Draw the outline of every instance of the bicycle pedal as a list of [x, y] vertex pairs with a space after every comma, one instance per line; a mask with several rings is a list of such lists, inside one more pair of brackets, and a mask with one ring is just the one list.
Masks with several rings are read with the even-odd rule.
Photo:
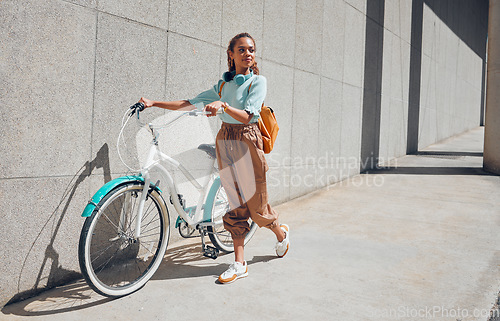
[[206, 257], [214, 259], [218, 259], [217, 258], [219, 254], [219, 250], [217, 248], [210, 246], [207, 245], [204, 250], [203, 255]]

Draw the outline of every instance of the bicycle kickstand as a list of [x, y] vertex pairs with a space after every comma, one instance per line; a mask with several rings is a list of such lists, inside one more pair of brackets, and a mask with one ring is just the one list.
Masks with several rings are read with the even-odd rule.
[[209, 245], [206, 245], [205, 242], [204, 236], [208, 233], [205, 227], [199, 227], [199, 231], [201, 236], [202, 248], [203, 256], [216, 260], [219, 254], [219, 249]]

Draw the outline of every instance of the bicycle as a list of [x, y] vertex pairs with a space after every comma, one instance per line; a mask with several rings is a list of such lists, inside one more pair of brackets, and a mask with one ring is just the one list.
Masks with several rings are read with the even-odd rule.
[[[234, 250], [230, 234], [224, 229], [222, 217], [229, 209], [227, 195], [222, 187], [218, 172], [214, 171], [205, 185], [201, 185], [181, 163], [160, 151], [158, 144], [159, 140], [159, 130], [167, 127], [184, 116], [196, 116], [209, 114], [204, 111], [194, 110], [184, 112], [162, 126], [147, 125], [152, 136], [151, 143], [146, 161], [137, 174], [124, 176], [110, 181], [104, 185], [95, 193], [82, 213], [82, 217], [86, 217], [80, 236], [78, 254], [81, 271], [88, 285], [99, 294], [109, 297], [121, 297], [137, 291], [145, 285], [158, 269], [166, 251], [170, 233], [170, 217], [166, 200], [171, 203], [178, 215], [176, 226], [183, 237], [201, 237], [202, 251], [204, 256], [216, 259], [221, 251], [228, 253]], [[201, 194], [196, 206], [186, 207], [184, 197], [178, 193], [176, 182], [173, 175], [161, 163], [170, 164], [177, 168]], [[118, 155], [125, 165], [118, 148], [120, 137], [129, 120], [137, 114], [137, 122], [142, 126], [146, 125], [140, 121], [140, 112], [144, 110], [143, 103], [137, 103], [128, 108], [123, 118], [121, 130], [117, 140]], [[150, 174], [152, 170], [159, 170], [166, 178], [166, 192], [160, 190], [160, 180], [153, 184]], [[203, 144], [197, 147], [205, 152], [216, 162], [215, 145]], [[245, 244], [250, 240], [257, 228], [256, 222], [251, 222], [250, 229], [245, 238]], [[204, 238], [208, 235], [213, 246], [207, 245]]]

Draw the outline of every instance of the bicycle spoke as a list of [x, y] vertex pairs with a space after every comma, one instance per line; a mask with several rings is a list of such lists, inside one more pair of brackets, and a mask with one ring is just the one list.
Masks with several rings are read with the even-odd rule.
[[149, 231], [152, 229], [158, 228], [157, 227], [157, 225], [155, 225], [151, 228], [148, 227], [153, 223], [159, 222], [159, 219], [155, 219], [155, 221], [152, 221], [144, 225], [142, 229], [142, 233]]
[[102, 215], [110, 225], [114, 227], [118, 232], [117, 234], [119, 235], [119, 232], [121, 232], [123, 233], [125, 231], [120, 231], [120, 228], [112, 222], [110, 218], [108, 217], [109, 216], [103, 213]]
[[144, 255], [144, 261], [146, 261], [148, 257], [153, 256], [155, 255], [157, 248], [156, 246], [155, 249], [154, 247], [155, 251], [152, 251], [153, 249], [153, 247], [151, 247], [151, 249], [147, 247], [142, 244], [140, 245], [147, 253], [151, 254], [146, 257], [145, 254], [142, 254], [143, 257]]
[[[120, 249], [117, 249], [114, 254], [110, 256], [110, 257], [105, 263], [100, 265], [97, 269], [94, 268], [95, 269], [97, 273], [102, 272], [105, 266], [107, 266], [107, 264], [111, 261], [114, 256], [118, 251]], [[100, 268], [100, 270], [96, 270]]]
[[131, 211], [129, 212], [130, 214], [130, 219], [128, 223], [128, 226], [127, 230], [129, 231], [133, 231], [132, 227], [132, 223], [134, 222], [137, 215], [136, 205], [139, 198], [138, 194], [137, 196], [134, 197], [133, 205]]
[[97, 256], [94, 256], [91, 261], [91, 263], [92, 263], [98, 259], [99, 258], [109, 249], [114, 245], [112, 243], [111, 245], [104, 249], [97, 252], [97, 253], [101, 253]]

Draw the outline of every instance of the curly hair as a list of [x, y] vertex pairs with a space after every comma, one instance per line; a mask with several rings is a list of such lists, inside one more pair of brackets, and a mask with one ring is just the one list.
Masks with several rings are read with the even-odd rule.
[[[244, 32], [246, 33], [242, 33], [238, 34], [231, 39], [228, 46], [227, 51], [228, 69], [229, 73], [235, 70], [235, 66], [233, 61], [230, 57], [230, 52], [234, 52], [234, 47], [236, 43], [237, 40], [241, 38], [249, 38], [253, 41], [254, 45], [254, 49], [256, 50], [256, 46], [255, 41], [252, 36], [248, 33]], [[259, 75], [259, 70], [257, 66], [257, 63], [254, 59], [254, 64], [250, 67], [255, 75]]]

